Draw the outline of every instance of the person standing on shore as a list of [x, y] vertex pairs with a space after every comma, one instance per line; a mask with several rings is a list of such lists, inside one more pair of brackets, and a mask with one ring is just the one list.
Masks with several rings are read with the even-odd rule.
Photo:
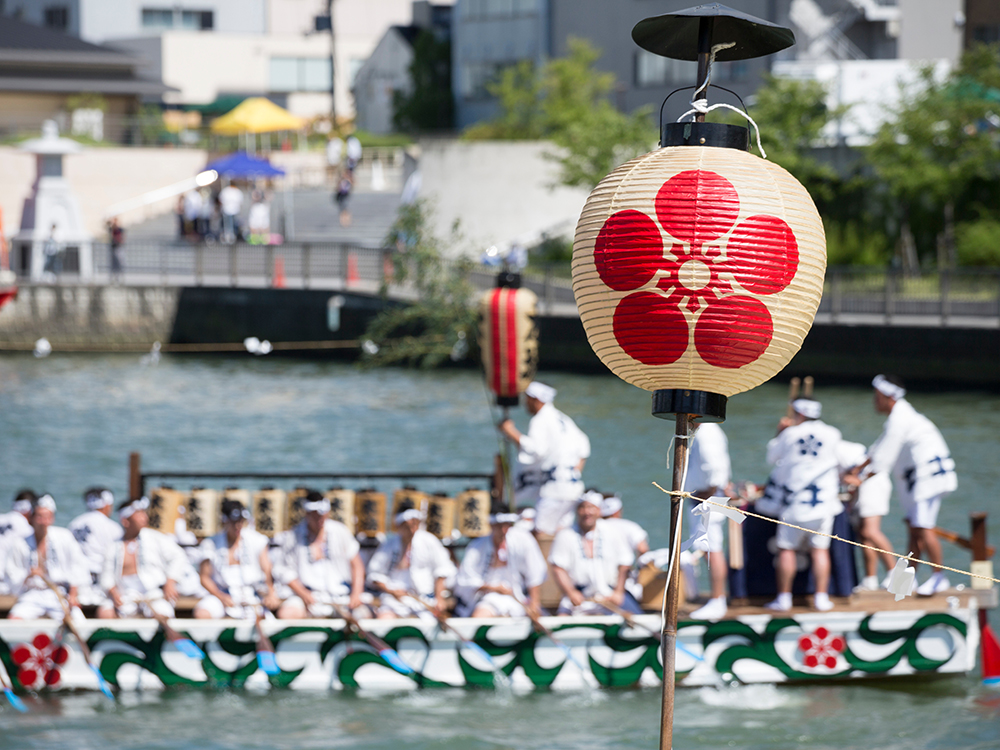
[[85, 605], [99, 605], [104, 599], [104, 593], [100, 586], [100, 579], [106, 556], [115, 543], [122, 539], [123, 533], [122, 527], [110, 518], [114, 503], [114, 494], [106, 487], [91, 487], [84, 494], [84, 501], [88, 510], [74, 519], [68, 526], [87, 560], [91, 579], [88, 585], [82, 586], [79, 592], [80, 602]]
[[108, 223], [110, 263], [110, 276], [113, 283], [120, 281], [123, 270], [123, 263], [121, 255], [121, 247], [124, 241], [124, 230], [121, 226], [118, 216], [114, 216]]
[[[866, 460], [852, 470], [845, 481], [858, 486], [861, 482], [860, 473], [867, 468], [873, 473], [891, 472], [909, 530], [909, 547], [918, 557], [923, 553], [932, 564], [940, 565], [943, 561], [942, 550], [935, 528], [941, 501], [958, 487], [955, 465], [943, 436], [930, 419], [916, 411], [905, 398], [906, 390], [899, 378], [879, 374], [873, 380], [875, 411], [887, 416], [882, 432], [870, 448]], [[936, 569], [929, 579], [917, 588], [917, 595], [931, 595], [949, 589], [950, 583], [942, 570]]]
[[[63, 599], [67, 604], [74, 620], [85, 619], [79, 607], [78, 588], [89, 583], [86, 559], [69, 529], [53, 526], [57, 506], [51, 495], [45, 493], [34, 501], [30, 522], [33, 533], [13, 541], [7, 552], [8, 577], [15, 583], [19, 592], [17, 600], [7, 616], [10, 620], [27, 620], [45, 618], [64, 620]], [[59, 593], [51, 589], [49, 583], [56, 587]]]
[[535, 531], [553, 536], [561, 527], [563, 518], [570, 515], [583, 492], [582, 471], [591, 449], [588, 437], [569, 417], [557, 409], [553, 404], [557, 391], [550, 386], [536, 381], [529, 384], [525, 392], [525, 408], [531, 417], [528, 432], [522, 435], [511, 419], [505, 419], [498, 426], [501, 434], [519, 449], [518, 466], [515, 477], [516, 501], [518, 505], [534, 502], [537, 510], [535, 521]]
[[[698, 499], [711, 499], [715, 502], [726, 503], [731, 479], [731, 464], [728, 448], [728, 439], [721, 427], [715, 423], [704, 423], [696, 426], [689, 456], [686, 484]], [[711, 588], [709, 601], [690, 615], [695, 620], [716, 620], [725, 617], [728, 610], [726, 592], [728, 565], [724, 552], [724, 528], [728, 518], [719, 512], [695, 516], [692, 509], [701, 503], [694, 500], [688, 500], [688, 514], [693, 536], [699, 536], [703, 524], [707, 525], [708, 561]]]
[[815, 589], [814, 609], [826, 612], [834, 607], [829, 598], [830, 564], [829, 550], [834, 519], [844, 509], [839, 499], [841, 442], [841, 432], [820, 420], [821, 404], [816, 400], [801, 398], [792, 402], [793, 416], [781, 418], [778, 427], [778, 435], [767, 444], [767, 462], [775, 467], [771, 479], [784, 490], [783, 509], [779, 519], [785, 524], [793, 524], [806, 530], [779, 524], [775, 539], [779, 551], [777, 571], [777, 598], [766, 607], [778, 611], [788, 611], [792, 605], [792, 586], [797, 570], [797, 550], [810, 548]]

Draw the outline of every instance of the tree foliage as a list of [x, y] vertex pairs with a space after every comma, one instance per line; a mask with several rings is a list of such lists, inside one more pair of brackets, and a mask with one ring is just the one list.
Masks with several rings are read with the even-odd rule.
[[395, 129], [402, 132], [416, 132], [452, 129], [454, 122], [454, 102], [451, 85], [451, 46], [449, 41], [437, 39], [433, 33], [425, 29], [418, 34], [414, 42], [414, 56], [409, 69], [412, 88], [410, 92], [393, 91], [393, 124]]
[[608, 98], [616, 86], [615, 74], [598, 72], [594, 67], [601, 53], [584, 39], [569, 39], [569, 55], [548, 61], [541, 69], [526, 60], [507, 68], [486, 89], [499, 100], [500, 112], [494, 120], [472, 126], [464, 132], [464, 138], [473, 140], [494, 139], [548, 139], [560, 148], [549, 156], [560, 165], [560, 182], [565, 185], [591, 187], [622, 162], [649, 150], [656, 136], [649, 119], [650, 110], [645, 108], [629, 114], [618, 111]]
[[448, 360], [465, 359], [476, 340], [477, 313], [473, 303], [476, 291], [470, 281], [473, 264], [466, 258], [448, 259], [446, 250], [462, 240], [456, 225], [447, 240], [437, 237], [430, 228], [430, 209], [424, 200], [400, 207], [399, 213], [386, 238], [386, 246], [395, 248], [392, 283], [412, 288], [417, 298], [404, 305], [386, 306], [366, 329], [363, 363], [374, 366], [404, 364], [428, 368], [437, 366]]

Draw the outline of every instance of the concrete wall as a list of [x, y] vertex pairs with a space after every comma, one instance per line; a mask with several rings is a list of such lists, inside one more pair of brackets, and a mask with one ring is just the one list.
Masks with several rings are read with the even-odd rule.
[[468, 241], [455, 250], [470, 249], [480, 252], [492, 244], [506, 244], [518, 238], [544, 231], [562, 223], [567, 224], [567, 234], [571, 234], [590, 190], [558, 186], [558, 166], [543, 156], [556, 148], [547, 142], [464, 142], [451, 139], [427, 139], [421, 142], [420, 168], [422, 179], [421, 196], [432, 201], [435, 214], [435, 232], [446, 238], [454, 221], [460, 221], [461, 230]]
[[374, 133], [388, 133], [393, 131], [394, 95], [395, 91], [409, 92], [413, 86], [408, 72], [414, 57], [413, 48], [396, 29], [389, 29], [358, 73], [353, 88], [356, 106], [356, 125], [359, 129]]
[[148, 346], [152, 341], [169, 341], [176, 315], [180, 290], [176, 288], [155, 287], [83, 286], [23, 286], [19, 290], [17, 298], [0, 309], [0, 342], [7, 344], [29, 344], [44, 336], [53, 344], [86, 344], [103, 346], [128, 345]]
[[[64, 173], [80, 203], [85, 227], [99, 238], [104, 239], [104, 213], [108, 206], [193, 176], [207, 163], [208, 155], [205, 151], [189, 149], [95, 148], [64, 158]], [[12, 147], [0, 147], [0, 208], [3, 218], [3, 233], [8, 236], [13, 235], [20, 224], [23, 202], [30, 192], [35, 176], [35, 157]], [[123, 216], [125, 226], [142, 220], [143, 216], [153, 216], [172, 210], [176, 199], [169, 199]]]
[[901, 59], [947, 59], [956, 63], [960, 56], [963, 44], [964, 24], [958, 25], [954, 22], [962, 15], [964, 0], [898, 0], [901, 18], [898, 42], [898, 54]]

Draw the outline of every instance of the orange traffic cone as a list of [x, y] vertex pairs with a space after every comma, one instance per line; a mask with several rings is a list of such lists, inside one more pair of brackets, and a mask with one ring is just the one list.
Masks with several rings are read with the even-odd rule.
[[283, 256], [277, 256], [274, 261], [274, 271], [272, 284], [273, 288], [286, 288], [286, 280]]
[[354, 285], [360, 282], [360, 276], [358, 270], [358, 264], [356, 254], [353, 252], [348, 252], [347, 259], [347, 276], [346, 281], [347, 285]]

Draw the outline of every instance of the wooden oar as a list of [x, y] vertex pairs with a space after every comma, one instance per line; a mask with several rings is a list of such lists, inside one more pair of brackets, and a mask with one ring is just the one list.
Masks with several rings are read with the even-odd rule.
[[429, 605], [412, 592], [409, 592], [410, 596], [415, 599], [428, 611], [435, 617], [442, 628], [456, 636], [463, 645], [471, 650], [489, 664], [490, 668], [494, 671], [498, 669], [490, 654], [477, 644], [471, 640], [465, 637], [450, 624], [447, 621], [447, 616], [436, 608]]
[[281, 671], [276, 662], [275, 650], [273, 645], [269, 638], [265, 633], [261, 623], [264, 621], [262, 606], [256, 604], [254, 608], [255, 614], [255, 626], [258, 636], [256, 644], [256, 656], [258, 665], [265, 674], [272, 676], [279, 674]]
[[153, 600], [147, 599], [141, 600], [148, 608], [154, 619], [156, 619], [163, 631], [168, 641], [174, 644], [182, 653], [190, 658], [200, 660], [205, 658], [204, 652], [190, 639], [180, 634], [169, 625], [168, 618], [155, 610], [152, 605]]
[[572, 653], [571, 649], [554, 634], [551, 630], [541, 623], [539, 617], [528, 611], [528, 616], [538, 631], [550, 639], [550, 641], [564, 652], [569, 660], [585, 675], [588, 671], [576, 658]]
[[[626, 624], [630, 627], [644, 630], [659, 640], [663, 639], [661, 633], [635, 620], [633, 614], [604, 599], [592, 598], [588, 600], [597, 604], [622, 617]], [[683, 645], [680, 641], [676, 641], [676, 647], [697, 661], [704, 661], [704, 658], [696, 654]]]
[[791, 403], [798, 398], [801, 384], [801, 380], [797, 377], [793, 377], [789, 383], [789, 388], [788, 403], [786, 409], [786, 417], [790, 419], [793, 417], [794, 413]]
[[71, 610], [68, 601], [56, 585], [46, 576], [41, 576], [43, 583], [56, 594], [64, 613], [63, 623], [69, 631], [77, 640], [82, 654], [89, 668], [96, 676], [100, 690], [106, 697], [113, 701], [115, 700], [114, 695], [110, 687], [99, 670], [93, 663], [90, 650], [85, 640], [81, 637], [72, 620]]
[[366, 641], [374, 648], [385, 662], [396, 671], [404, 675], [412, 675], [415, 671], [403, 661], [397, 652], [381, 639], [365, 631], [347, 609], [332, 601], [331, 604], [340, 617]]
[[804, 398], [811, 399], [813, 396], [814, 382], [814, 378], [811, 376], [806, 376], [803, 380], [802, 384], [803, 388], [802, 390]]
[[27, 713], [28, 709], [21, 699], [12, 690], [12, 684], [7, 673], [6, 668], [0, 659], [0, 683], [8, 701], [12, 707], [22, 713]]
[[[971, 551], [973, 548], [972, 541], [954, 532], [935, 526], [934, 531], [936, 535], [964, 549]], [[992, 558], [996, 551], [995, 547], [991, 545], [986, 545], [986, 554], [988, 558]]]

